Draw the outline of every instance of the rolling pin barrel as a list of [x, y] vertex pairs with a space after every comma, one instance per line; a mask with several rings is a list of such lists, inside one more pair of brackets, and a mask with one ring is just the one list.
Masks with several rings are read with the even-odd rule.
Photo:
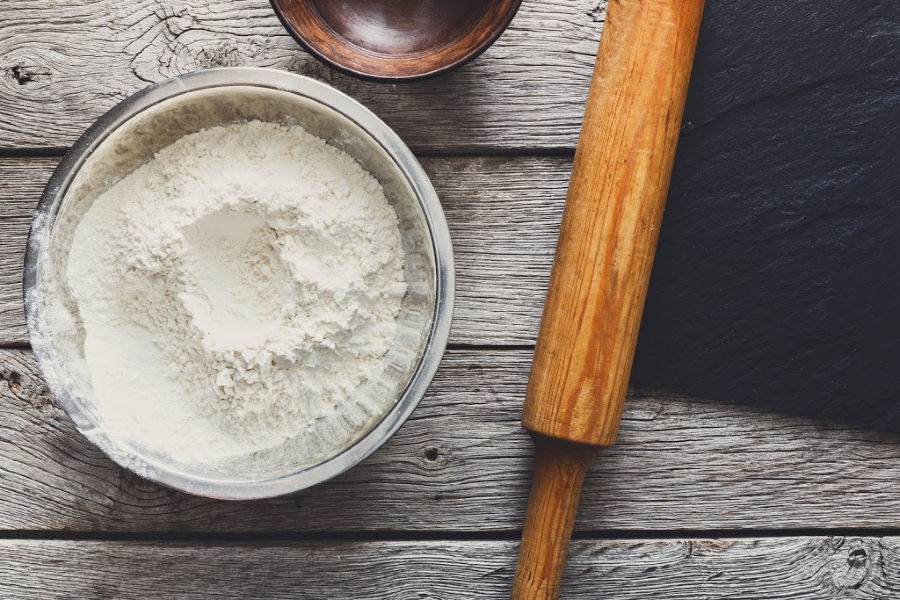
[[535, 473], [512, 595], [515, 600], [556, 598], [584, 474], [595, 452], [616, 439], [667, 192], [703, 7], [703, 0], [610, 0], [602, 34], [578, 144], [521, 422], [536, 441]]

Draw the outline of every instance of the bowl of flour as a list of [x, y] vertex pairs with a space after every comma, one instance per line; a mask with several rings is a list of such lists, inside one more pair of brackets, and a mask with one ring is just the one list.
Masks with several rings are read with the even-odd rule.
[[101, 118], [68, 152], [49, 182], [34, 218], [26, 252], [25, 300], [30, 339], [49, 388], [80, 431], [119, 464], [151, 480], [199, 495], [232, 499], [268, 497], [310, 487], [351, 467], [382, 445], [410, 415], [430, 383], [447, 342], [453, 297], [452, 248], [440, 204], [426, 175], [399, 137], [367, 109], [333, 88], [303, 77], [269, 69], [236, 68], [204, 71], [165, 81], [128, 98]]

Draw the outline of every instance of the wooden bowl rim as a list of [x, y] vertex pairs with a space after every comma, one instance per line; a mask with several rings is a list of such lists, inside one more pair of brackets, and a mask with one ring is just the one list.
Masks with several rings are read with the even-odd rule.
[[[407, 75], [386, 75], [361, 70], [351, 67], [339, 62], [310, 43], [295, 27], [293, 23], [286, 18], [282, 4], [286, 0], [268, 0], [279, 20], [288, 33], [307, 51], [315, 58], [328, 66], [346, 74], [366, 80], [378, 82], [410, 82], [428, 79], [453, 70], [478, 57], [497, 41], [506, 30], [519, 10], [522, 0], [492, 0], [509, 2], [509, 7], [493, 28], [490, 34], [475, 48], [445, 64], [425, 72], [412, 73]], [[329, 26], [334, 35], [343, 39], [334, 29]], [[455, 41], [451, 41], [439, 47], [451, 46]]]

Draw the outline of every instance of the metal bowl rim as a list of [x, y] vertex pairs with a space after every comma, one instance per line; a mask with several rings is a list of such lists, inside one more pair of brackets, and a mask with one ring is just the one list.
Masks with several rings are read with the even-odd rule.
[[[54, 397], [84, 435], [120, 465], [154, 481], [179, 490], [207, 497], [232, 500], [267, 498], [299, 491], [334, 477], [359, 463], [383, 445], [407, 419], [419, 403], [433, 378], [447, 345], [454, 303], [455, 281], [453, 254], [449, 231], [438, 197], [429, 179], [411, 151], [394, 131], [362, 104], [330, 86], [307, 77], [275, 69], [251, 67], [231, 67], [204, 70], [168, 79], [150, 86], [123, 100], [94, 122], [65, 154], [47, 184], [36, 209], [27, 241], [23, 279], [24, 304], [30, 340], [42, 372], [47, 361], [53, 360], [49, 343], [37, 327], [40, 302], [28, 301], [40, 292], [39, 269], [40, 259], [64, 197], [74, 178], [89, 156], [118, 128], [145, 110], [183, 94], [212, 88], [243, 87], [260, 87], [292, 93], [325, 106], [353, 122], [382, 147], [401, 172], [412, 189], [425, 216], [434, 255], [435, 305], [431, 328], [423, 353], [409, 382], [397, 401], [367, 433], [337, 454], [321, 462], [281, 477], [251, 481], [223, 480], [190, 476], [163, 462], [131, 451], [110, 453], [109, 449], [116, 446], [98, 426], [87, 432], [77, 424], [87, 417], [63, 386], [48, 384]], [[125, 456], [151, 467], [152, 476], [136, 471]]]

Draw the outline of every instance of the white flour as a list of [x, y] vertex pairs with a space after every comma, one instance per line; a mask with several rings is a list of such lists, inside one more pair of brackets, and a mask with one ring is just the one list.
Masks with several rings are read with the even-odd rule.
[[[397, 217], [378, 182], [348, 155], [297, 127], [254, 122], [207, 129], [178, 140], [96, 199], [75, 230], [65, 276], [85, 331], [84, 355], [93, 389], [93, 402], [108, 431], [178, 459], [191, 462], [224, 459], [278, 446], [314, 421], [333, 413], [370, 374], [392, 343], [404, 293], [403, 254]], [[339, 448], [347, 439], [326, 441]]]

